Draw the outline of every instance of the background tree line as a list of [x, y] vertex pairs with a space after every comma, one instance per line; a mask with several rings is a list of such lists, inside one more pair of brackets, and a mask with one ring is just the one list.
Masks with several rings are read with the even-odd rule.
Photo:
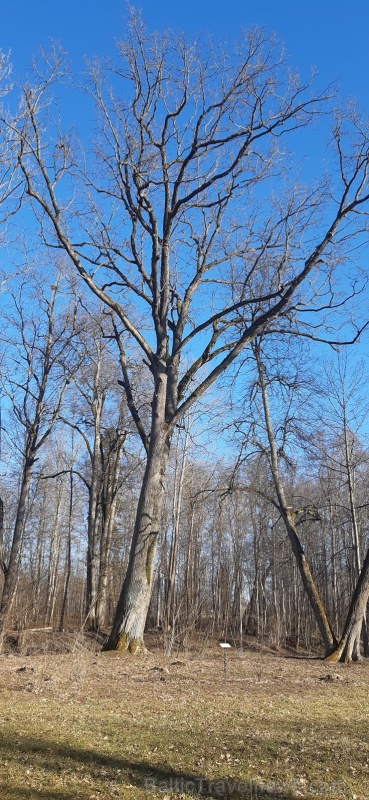
[[[14, 277], [1, 301], [8, 325], [1, 338], [2, 383], [1, 496], [3, 505], [1, 551], [3, 606], [8, 630], [47, 626], [108, 633], [120, 589], [120, 579], [128, 560], [132, 527], [146, 458], [120, 389], [119, 347], [111, 317], [100, 305], [89, 311], [66, 270], [56, 270], [49, 288], [30, 269], [26, 275]], [[270, 465], [271, 448], [263, 410], [257, 360], [250, 355], [230, 383], [224, 384], [192, 420], [188, 414], [177, 428], [167, 476], [148, 626], [159, 631], [166, 651], [185, 646], [192, 636], [227, 636], [241, 647], [249, 636], [279, 646], [313, 649], [320, 648], [320, 636], [288, 538]], [[320, 595], [336, 632], [342, 628], [368, 543], [368, 464], [364, 367], [341, 352], [328, 359], [318, 374], [308, 346], [295, 341], [282, 346], [272, 340], [263, 356], [280, 469], [280, 479]], [[12, 585], [9, 607], [4, 602], [6, 580], [11, 572]], [[149, 413], [149, 395], [142, 397], [142, 413]], [[140, 375], [140, 358], [134, 367]], [[232, 393], [232, 404], [223, 402]]]

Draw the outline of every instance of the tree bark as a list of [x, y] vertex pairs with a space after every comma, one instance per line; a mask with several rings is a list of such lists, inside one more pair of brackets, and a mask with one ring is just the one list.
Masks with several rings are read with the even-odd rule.
[[23, 469], [22, 479], [15, 524], [14, 528], [9, 561], [5, 571], [3, 591], [0, 606], [0, 633], [3, 633], [7, 623], [16, 588], [18, 577], [19, 559], [22, 541], [23, 531], [27, 508], [27, 504], [29, 493], [34, 463], [34, 457], [26, 457]]
[[[351, 528], [355, 562], [355, 575], [356, 581], [358, 581], [362, 566], [359, 530], [356, 509], [354, 469], [350, 455], [348, 426], [346, 416], [346, 408], [344, 407], [343, 412], [345, 457], [347, 474], [351, 520]], [[368, 641], [368, 636], [366, 620], [366, 607], [363, 613], [361, 630], [358, 631], [356, 642], [354, 643], [351, 655], [357, 660], [360, 658], [360, 641], [362, 636], [365, 657], [369, 656]]]
[[121, 458], [127, 431], [121, 431], [119, 426], [118, 431], [112, 431], [101, 439], [102, 484], [101, 489], [101, 525], [99, 571], [96, 608], [96, 623], [99, 630], [103, 629], [106, 622], [109, 578], [109, 560], [117, 507], [121, 467]]
[[359, 660], [360, 656], [357, 645], [357, 642], [360, 637], [367, 604], [369, 596], [369, 549], [368, 549], [359, 578], [350, 605], [342, 636], [339, 643], [334, 649], [332, 653], [328, 655], [326, 660], [330, 662], [348, 662]]
[[181, 465], [179, 465], [179, 452], [180, 436], [178, 436], [176, 451], [174, 479], [172, 514], [172, 535], [170, 548], [166, 590], [165, 626], [168, 631], [171, 628], [174, 634], [175, 622], [175, 599], [177, 562], [179, 539], [179, 533], [182, 498], [183, 486], [185, 470], [187, 450], [188, 434], [188, 428], [186, 428]]
[[65, 573], [65, 577], [62, 604], [59, 625], [59, 630], [63, 632], [64, 628], [67, 607], [68, 591], [70, 582], [72, 565], [71, 555], [71, 550], [73, 507], [73, 469], [71, 468], [69, 472], [69, 491], [70, 489], [69, 500], [68, 529], [67, 535], [66, 550]]
[[171, 439], [165, 421], [165, 411], [167, 384], [167, 377], [165, 371], [160, 371], [156, 381], [156, 391], [154, 396], [150, 442], [143, 482], [139, 499], [135, 524], [127, 571], [117, 606], [111, 633], [104, 649], [128, 650], [132, 653], [146, 652], [143, 637], [152, 590], [155, 560], [164, 488], [164, 478], [168, 461]]
[[94, 384], [94, 401], [92, 405], [94, 418], [94, 440], [91, 455], [91, 479], [88, 486], [89, 494], [88, 520], [87, 539], [86, 584], [86, 625], [89, 630], [94, 631], [98, 628], [96, 609], [98, 593], [99, 560], [97, 550], [97, 539], [98, 509], [101, 477], [100, 472], [101, 417], [104, 400], [102, 395], [98, 393], [99, 373], [99, 368], [96, 373]]

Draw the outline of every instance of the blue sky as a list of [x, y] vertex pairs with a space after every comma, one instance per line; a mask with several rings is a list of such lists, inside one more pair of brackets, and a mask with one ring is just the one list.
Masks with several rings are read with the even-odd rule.
[[[300, 69], [305, 79], [313, 66], [318, 72], [318, 86], [323, 89], [332, 82], [338, 82], [342, 98], [356, 95], [360, 107], [369, 115], [369, 94], [368, 90], [369, 62], [368, 32], [369, 28], [369, 0], [353, 0], [349, 3], [337, 0], [252, 0], [164, 0], [143, 0], [132, 4], [141, 9], [150, 29], [172, 28], [192, 34], [210, 33], [215, 39], [227, 38], [231, 41], [239, 36], [241, 29], [257, 24], [265, 27], [267, 32], [275, 32], [284, 43], [291, 65]], [[6, 51], [11, 48], [15, 72], [24, 76], [33, 54], [51, 38], [59, 40], [70, 54], [75, 74], [82, 68], [84, 57], [114, 53], [114, 41], [124, 37], [129, 5], [123, 0], [67, 0], [57, 3], [52, 0], [17, 0], [17, 4], [3, 3], [0, 32], [0, 48]], [[304, 144], [308, 153], [315, 149], [309, 132]], [[361, 348], [361, 355], [367, 353], [367, 336]]]
[[[303, 0], [162, 0], [133, 0], [132, 5], [140, 9], [150, 29], [162, 30], [168, 28], [186, 32], [190, 35], [209, 33], [216, 39], [228, 38], [230, 43], [239, 36], [242, 29], [255, 25], [264, 26], [267, 32], [275, 32], [284, 44], [291, 65], [299, 69], [306, 80], [312, 67], [318, 72], [314, 90], [324, 89], [333, 82], [338, 82], [342, 99], [352, 96], [357, 97], [359, 107], [369, 116], [368, 78], [369, 74], [369, 4], [368, 0]], [[50, 38], [58, 40], [69, 53], [75, 76], [83, 69], [84, 57], [115, 53], [115, 41], [124, 38], [128, 16], [129, 5], [127, 0], [64, 0], [58, 3], [53, 0], [17, 0], [17, 4], [3, 3], [0, 32], [0, 49], [11, 50], [15, 73], [23, 77], [34, 55], [40, 47], [47, 47]], [[297, 153], [302, 171], [300, 177], [310, 183], [317, 169], [319, 177], [322, 165], [329, 157], [324, 145], [328, 122], [327, 118], [324, 131], [300, 131], [297, 146]], [[80, 96], [76, 107], [73, 95], [68, 95], [68, 105], [63, 107], [63, 124], [75, 123], [78, 133], [85, 133], [85, 126], [93, 117], [87, 107], [82, 109], [81, 104], [86, 101]]]
[[[142, 0], [134, 6], [141, 8], [150, 28], [160, 29], [171, 27], [193, 33], [206, 31], [218, 38], [226, 36], [235, 39], [242, 27], [258, 24], [265, 26], [268, 31], [275, 31], [284, 42], [292, 64], [299, 67], [305, 76], [312, 65], [319, 71], [319, 83], [324, 86], [334, 80], [339, 81], [343, 96], [355, 95], [364, 109], [369, 112], [368, 84], [369, 66], [368, 32], [369, 28], [369, 0], [353, 0], [349, 3], [339, 0], [240, 0]], [[114, 47], [114, 40], [124, 35], [127, 5], [123, 0], [64, 0], [58, 3], [53, 0], [17, 0], [17, 4], [3, 3], [1, 13], [0, 47], [4, 50], [12, 49], [13, 60], [17, 73], [23, 73], [33, 53], [51, 38], [58, 39], [69, 52], [78, 71], [84, 55], [110, 53]]]

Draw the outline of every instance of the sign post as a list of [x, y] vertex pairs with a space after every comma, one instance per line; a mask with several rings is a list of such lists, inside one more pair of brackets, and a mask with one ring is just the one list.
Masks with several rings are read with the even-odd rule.
[[222, 648], [224, 655], [224, 682], [226, 685], [227, 681], [227, 652], [231, 647], [232, 646], [228, 643], [226, 642], [222, 642], [218, 645]]

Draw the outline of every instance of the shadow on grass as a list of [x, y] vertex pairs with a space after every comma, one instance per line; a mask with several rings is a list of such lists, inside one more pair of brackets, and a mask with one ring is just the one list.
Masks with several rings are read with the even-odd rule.
[[[14, 776], [14, 767], [18, 767], [17, 778], [18, 788], [13, 777], [6, 782], [0, 765], [0, 800], [90, 800], [92, 789], [98, 793], [92, 796], [104, 798], [103, 788], [113, 784], [120, 797], [126, 796], [128, 788], [134, 791], [141, 790], [138, 796], [153, 800], [166, 796], [179, 796], [218, 798], [233, 798], [239, 800], [293, 800], [293, 795], [282, 787], [266, 788], [252, 782], [242, 782], [234, 778], [208, 778], [174, 769], [170, 766], [126, 759], [85, 749], [40, 739], [17, 736], [8, 738], [2, 737], [0, 741], [0, 759], [13, 767], [12, 772]], [[71, 788], [31, 788], [29, 784], [37, 782], [37, 770], [43, 773], [42, 779], [45, 783], [45, 773], [57, 780], [62, 778], [70, 783]]]
[[[0, 782], [0, 797], [4, 800], [75, 800], [76, 796], [75, 794], [65, 793], [64, 791], [60, 792], [56, 790], [46, 790], [28, 789], [25, 787], [20, 788], [10, 787], [7, 784]], [[83, 796], [79, 794], [78, 797], [82, 800]], [[92, 796], [88, 794], [84, 797], [86, 798]]]

